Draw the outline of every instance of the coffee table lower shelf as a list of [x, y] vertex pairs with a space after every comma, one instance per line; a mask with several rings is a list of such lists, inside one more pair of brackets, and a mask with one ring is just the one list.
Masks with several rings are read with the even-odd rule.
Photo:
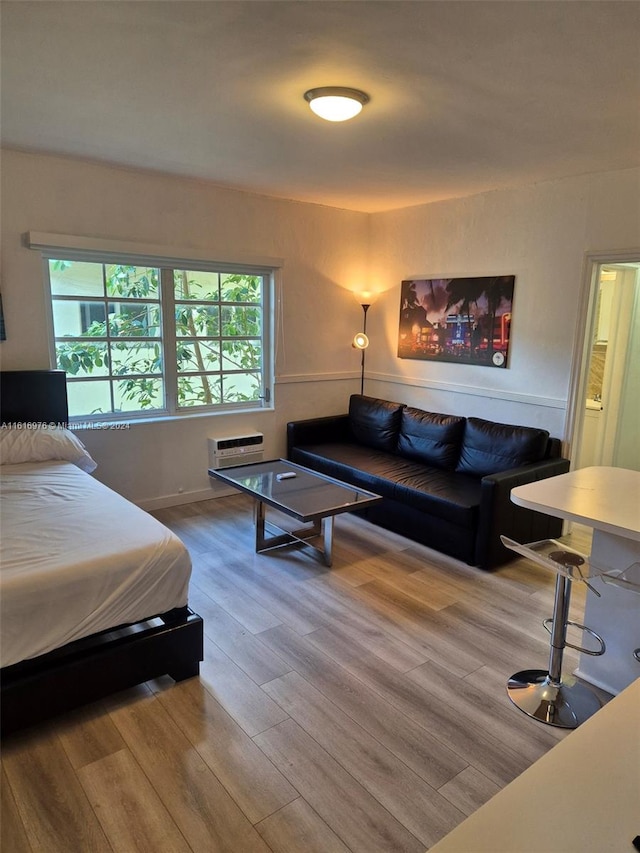
[[[334, 517], [342, 513], [365, 508], [382, 500], [380, 496], [283, 459], [221, 469], [208, 469], [209, 476], [237, 488], [254, 499], [255, 548], [257, 553], [265, 553], [288, 545], [303, 544], [314, 550], [314, 554], [328, 566], [332, 565]], [[266, 519], [267, 506], [308, 526], [289, 531]]]
[[[255, 547], [256, 553], [263, 553], [278, 548], [298, 543], [312, 548], [320, 557], [328, 567], [332, 567], [332, 555], [334, 516], [325, 517], [311, 522], [309, 526], [290, 531], [281, 528], [273, 522], [266, 519], [266, 503], [255, 498], [254, 503]], [[312, 540], [322, 538], [322, 546], [314, 544]], [[271, 529], [278, 533], [269, 535]]]

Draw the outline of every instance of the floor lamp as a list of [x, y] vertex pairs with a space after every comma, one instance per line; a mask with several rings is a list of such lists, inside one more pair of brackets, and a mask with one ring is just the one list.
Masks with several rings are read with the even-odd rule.
[[364, 315], [363, 324], [363, 331], [356, 334], [351, 345], [355, 348], [361, 350], [361, 384], [360, 393], [363, 395], [364, 387], [365, 352], [369, 344], [369, 340], [366, 333], [367, 312], [371, 304], [361, 303]]

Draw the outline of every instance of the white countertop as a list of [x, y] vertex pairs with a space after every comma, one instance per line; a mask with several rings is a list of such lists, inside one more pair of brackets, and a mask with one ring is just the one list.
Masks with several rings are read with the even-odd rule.
[[585, 524], [595, 529], [640, 541], [640, 472], [615, 467], [587, 467], [514, 488], [511, 492], [511, 499], [515, 504], [562, 518]]
[[633, 853], [632, 841], [640, 832], [640, 678], [552, 749], [432, 848], [428, 853]]

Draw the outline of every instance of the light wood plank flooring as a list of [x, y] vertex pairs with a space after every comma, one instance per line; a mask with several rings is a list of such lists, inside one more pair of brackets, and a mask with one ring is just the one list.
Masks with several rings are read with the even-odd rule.
[[[200, 677], [175, 685], [168, 677], [152, 682], [5, 741], [2, 760], [2, 851], [42, 853], [217, 851], [228, 853], [386, 853], [424, 851], [565, 736], [565, 732], [534, 722], [510, 705], [505, 692], [505, 679], [520, 668], [546, 667], [549, 643], [540, 621], [552, 612], [554, 576], [521, 558], [491, 574], [473, 569], [348, 515], [336, 519], [334, 568], [328, 570], [301, 547], [254, 555], [251, 501], [241, 495], [156, 512], [157, 517], [180, 535], [191, 551], [194, 567], [190, 605], [205, 618], [205, 655]], [[572, 616], [580, 621], [585, 593], [575, 584]], [[580, 529], [569, 540], [575, 547], [590, 550]], [[575, 653], [567, 652], [567, 670], [575, 664]]]

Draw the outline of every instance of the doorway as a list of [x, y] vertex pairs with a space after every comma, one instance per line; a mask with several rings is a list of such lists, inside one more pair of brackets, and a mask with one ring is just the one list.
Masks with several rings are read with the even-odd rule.
[[580, 316], [581, 340], [576, 342], [572, 375], [572, 392], [567, 416], [573, 469], [596, 465], [619, 467], [640, 470], [640, 311], [640, 251], [588, 257]]

